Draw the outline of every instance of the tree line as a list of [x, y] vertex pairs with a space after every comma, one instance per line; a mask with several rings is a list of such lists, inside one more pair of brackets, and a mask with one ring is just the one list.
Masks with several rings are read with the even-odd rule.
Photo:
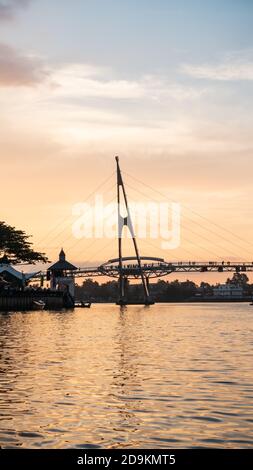
[[[198, 295], [206, 298], [213, 295], [213, 290], [217, 285], [213, 285], [206, 282], [203, 282], [199, 285], [192, 281], [188, 280], [181, 282], [178, 280], [168, 281], [162, 280], [158, 280], [158, 282], [150, 284], [150, 291], [151, 295], [155, 301], [186, 301], [194, 298]], [[115, 302], [118, 298], [118, 281], [114, 280], [99, 284], [98, 282], [91, 279], [85, 279], [81, 286], [76, 284], [75, 289], [75, 294], [76, 298], [84, 300], [89, 299], [93, 301], [110, 302]], [[245, 296], [251, 296], [253, 292], [253, 284], [249, 284], [249, 279], [245, 273], [234, 273], [233, 277], [227, 279], [226, 283], [242, 287]], [[142, 284], [133, 284], [127, 286], [127, 297], [130, 299], [141, 299], [143, 295]]]

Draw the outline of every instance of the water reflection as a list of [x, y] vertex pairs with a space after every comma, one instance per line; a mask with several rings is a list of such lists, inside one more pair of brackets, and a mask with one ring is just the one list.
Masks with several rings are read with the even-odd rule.
[[42, 312], [0, 314], [0, 446], [5, 447], [146, 447], [251, 447], [253, 443], [252, 410], [253, 404], [252, 349], [252, 333], [253, 327], [252, 308], [245, 304], [174, 305], [170, 304], [150, 307], [132, 306], [125, 308], [109, 305], [95, 305], [89, 310], [78, 309], [64, 312]]
[[118, 417], [116, 427], [114, 424], [115, 436], [111, 447], [121, 447], [131, 439], [132, 444], [136, 443], [138, 446], [138, 440], [134, 438], [134, 434], [137, 432], [140, 425], [140, 418], [138, 413], [141, 409], [142, 401], [135, 396], [135, 390], [142, 390], [142, 381], [140, 375], [138, 374], [140, 353], [140, 343], [138, 335], [141, 330], [140, 326], [141, 318], [139, 314], [143, 309], [137, 309], [133, 314], [129, 313], [127, 307], [121, 307], [119, 311], [119, 319], [114, 339], [115, 345], [115, 352], [118, 356], [118, 360], [113, 371], [113, 377], [112, 390], [114, 390], [112, 397], [117, 399], [116, 407], [118, 411]]

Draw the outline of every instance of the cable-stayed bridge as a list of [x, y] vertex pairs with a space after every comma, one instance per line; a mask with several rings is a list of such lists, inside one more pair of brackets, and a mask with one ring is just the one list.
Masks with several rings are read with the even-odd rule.
[[[109, 260], [98, 266], [92, 267], [83, 267], [77, 268], [74, 272], [66, 270], [63, 276], [78, 278], [103, 277], [105, 276], [118, 279], [119, 285], [119, 304], [128, 304], [126, 287], [129, 280], [140, 279], [143, 287], [143, 304], [149, 304], [153, 303], [149, 293], [149, 280], [153, 278], [159, 278], [174, 273], [192, 273], [229, 272], [244, 273], [253, 271], [253, 261], [219, 261], [190, 261], [186, 262], [182, 261], [167, 261], [163, 258], [151, 256], [141, 256], [139, 252], [131, 218], [125, 186], [123, 180], [118, 157], [116, 157], [117, 179], [117, 196], [118, 218], [118, 257]], [[125, 226], [128, 228], [133, 244], [135, 256], [127, 257], [123, 256], [122, 251], [122, 233]], [[237, 235], [225, 229], [223, 229], [235, 238], [241, 240]], [[50, 271], [50, 267], [46, 275], [49, 279]], [[234, 246], [238, 246], [238, 243], [231, 241]], [[124, 217], [122, 214], [122, 202], [124, 210]], [[223, 234], [221, 239], [226, 240]], [[191, 230], [193, 234], [198, 234]], [[207, 220], [203, 215], [203, 219]], [[251, 254], [251, 250], [247, 251]], [[212, 224], [217, 227], [217, 224]]]
[[[140, 279], [142, 270], [146, 277], [151, 278], [159, 278], [174, 273], [206, 273], [215, 272], [219, 273], [226, 272], [237, 272], [242, 273], [249, 272], [253, 272], [253, 262], [218, 262], [214, 261], [200, 262], [185, 262], [181, 261], [177, 262], [168, 262], [161, 258], [149, 257], [140, 257], [141, 263], [141, 270], [136, 261], [136, 257], [122, 257], [123, 264], [122, 269], [123, 276], [124, 275], [131, 279]], [[84, 278], [100, 276], [106, 276], [114, 278], [118, 278], [120, 273], [119, 264], [119, 259], [115, 258], [110, 260], [103, 264], [97, 267], [86, 267], [78, 268], [75, 272], [75, 277], [83, 277]]]

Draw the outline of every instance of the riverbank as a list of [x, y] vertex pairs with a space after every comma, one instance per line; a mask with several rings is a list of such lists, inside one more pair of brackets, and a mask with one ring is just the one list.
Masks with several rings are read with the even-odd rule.
[[70, 302], [65, 293], [59, 291], [43, 290], [34, 291], [15, 291], [11, 292], [1, 293], [0, 298], [0, 311], [21, 311], [34, 310], [34, 302], [39, 301], [43, 301], [45, 304], [45, 309], [56, 310], [66, 307], [74, 306]]

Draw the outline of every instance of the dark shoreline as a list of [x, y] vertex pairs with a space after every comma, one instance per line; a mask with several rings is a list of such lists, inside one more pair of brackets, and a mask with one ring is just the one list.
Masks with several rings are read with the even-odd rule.
[[65, 303], [64, 294], [61, 292], [56, 292], [48, 290], [46, 291], [41, 291], [37, 290], [39, 291], [29, 292], [17, 291], [13, 293], [5, 293], [0, 295], [0, 311], [4, 312], [9, 311], [20, 311], [35, 310], [34, 302], [40, 300], [44, 301], [47, 309], [53, 309], [57, 310], [63, 308]]
[[[226, 299], [211, 299], [213, 300], [207, 299], [203, 299], [195, 300], [197, 299], [191, 300], [192, 299], [182, 300], [171, 300], [161, 301], [157, 300], [156, 299], [155, 304], [171, 304], [169, 303], [178, 304], [184, 304], [191, 303], [189, 304], [198, 303], [249, 303], [253, 300], [250, 298], [246, 298], [242, 299], [234, 299], [230, 300]], [[114, 301], [98, 300], [92, 300], [92, 304], [113, 304], [114, 306], [115, 302]], [[132, 304], [127, 304], [130, 305]]]
[[[67, 306], [64, 301], [63, 296], [58, 294], [46, 296], [44, 295], [34, 296], [26, 296], [22, 295], [9, 297], [7, 296], [0, 296], [0, 313], [3, 312], [31, 311], [36, 310], [33, 304], [33, 300], [44, 300], [46, 304], [44, 311], [49, 310], [53, 310], [57, 311], [59, 310], [74, 309], [74, 305], [72, 306]], [[250, 304], [253, 299], [249, 298], [247, 299], [235, 299], [231, 300], [225, 299], [203, 299], [193, 300], [189, 299], [185, 300], [176, 300], [156, 301], [155, 304], [189, 304], [218, 303], [216, 304], [224, 303], [222, 304], [231, 303], [246, 303]], [[114, 301], [98, 300], [94, 300], [90, 303], [95, 304], [103, 304], [114, 305], [117, 303]], [[131, 302], [125, 306], [138, 305], [143, 305]]]

